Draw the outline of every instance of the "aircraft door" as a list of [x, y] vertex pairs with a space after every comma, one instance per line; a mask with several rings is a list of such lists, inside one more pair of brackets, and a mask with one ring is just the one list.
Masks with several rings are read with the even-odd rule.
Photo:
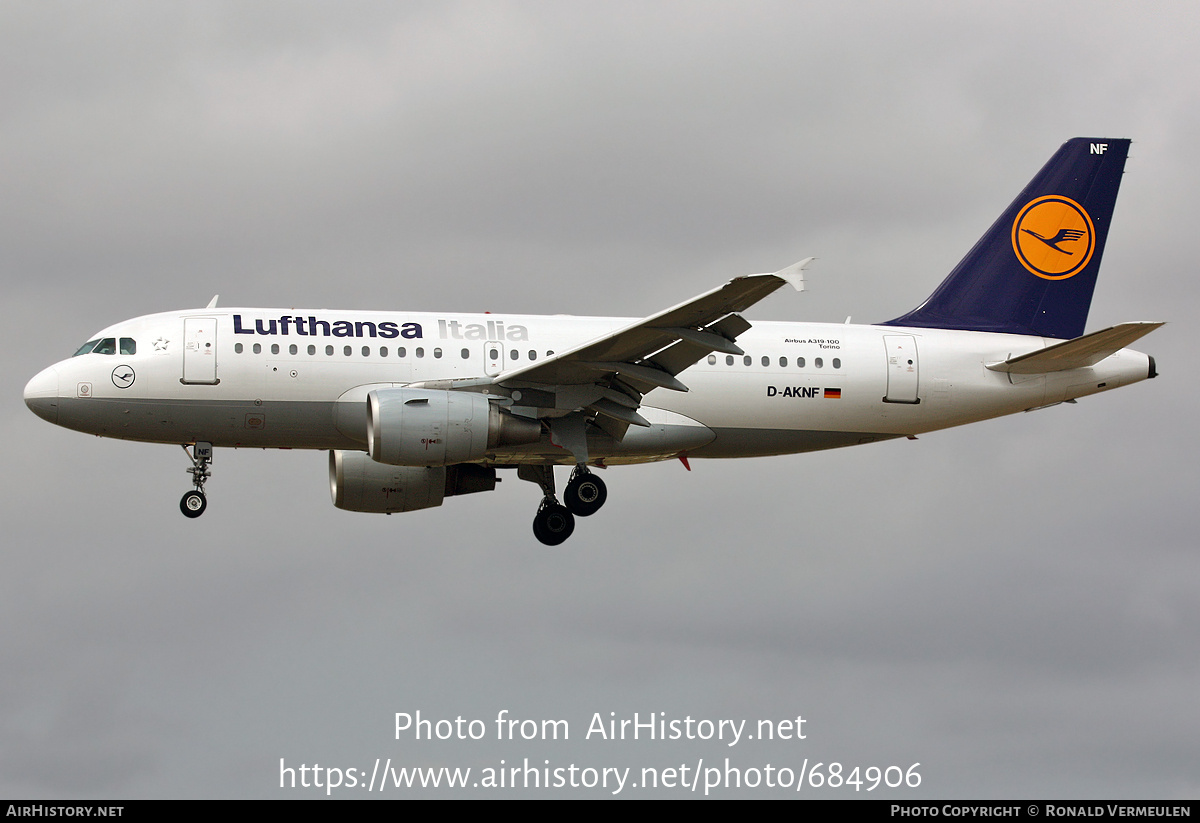
[[215, 318], [190, 317], [184, 319], [184, 338], [182, 382], [188, 384], [217, 384], [216, 365], [217, 322]]
[[495, 376], [501, 373], [505, 367], [505, 356], [503, 343], [499, 341], [488, 341], [484, 347], [484, 358], [486, 375]]
[[883, 402], [916, 404], [920, 402], [918, 395], [919, 381], [919, 364], [915, 337], [911, 335], [885, 335], [884, 339], [887, 362], [887, 391]]

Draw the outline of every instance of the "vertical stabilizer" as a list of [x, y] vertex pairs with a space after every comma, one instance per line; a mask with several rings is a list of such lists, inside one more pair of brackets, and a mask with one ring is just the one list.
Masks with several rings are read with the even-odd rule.
[[990, 331], [1067, 339], [1082, 336], [1130, 143], [1128, 139], [1074, 138], [1063, 145], [926, 301], [914, 311], [880, 325]]

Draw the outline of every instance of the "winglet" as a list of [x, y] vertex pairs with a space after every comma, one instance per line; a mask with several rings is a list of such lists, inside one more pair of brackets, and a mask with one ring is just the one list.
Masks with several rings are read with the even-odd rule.
[[808, 265], [817, 258], [813, 257], [808, 257], [784, 269], [774, 273], [774, 276], [779, 278], [789, 284], [798, 292], [805, 290], [803, 272]]
[[214, 296], [205, 308], [207, 309], [211, 309], [216, 307], [219, 296], [219, 294]]

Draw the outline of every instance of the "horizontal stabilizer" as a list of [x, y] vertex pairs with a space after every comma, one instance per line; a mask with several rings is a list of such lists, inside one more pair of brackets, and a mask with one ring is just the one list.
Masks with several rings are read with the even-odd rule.
[[1163, 325], [1163, 322], [1128, 322], [1073, 339], [1061, 342], [1033, 352], [1010, 358], [1002, 362], [986, 365], [989, 370], [1018, 374], [1040, 374], [1089, 367], [1097, 363]]

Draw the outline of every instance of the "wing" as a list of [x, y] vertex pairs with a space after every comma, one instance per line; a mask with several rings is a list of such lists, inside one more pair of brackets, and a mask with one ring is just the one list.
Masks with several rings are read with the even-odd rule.
[[534, 364], [501, 373], [493, 379], [492, 384], [521, 391], [521, 406], [536, 408], [539, 417], [562, 417], [575, 412], [595, 413], [594, 422], [619, 439], [628, 425], [650, 425], [637, 412], [644, 394], [658, 388], [688, 391], [676, 375], [712, 352], [743, 354], [734, 339], [752, 325], [738, 314], [786, 284], [803, 291], [803, 271], [813, 258], [808, 258], [781, 271], [741, 277], [683, 303]]

